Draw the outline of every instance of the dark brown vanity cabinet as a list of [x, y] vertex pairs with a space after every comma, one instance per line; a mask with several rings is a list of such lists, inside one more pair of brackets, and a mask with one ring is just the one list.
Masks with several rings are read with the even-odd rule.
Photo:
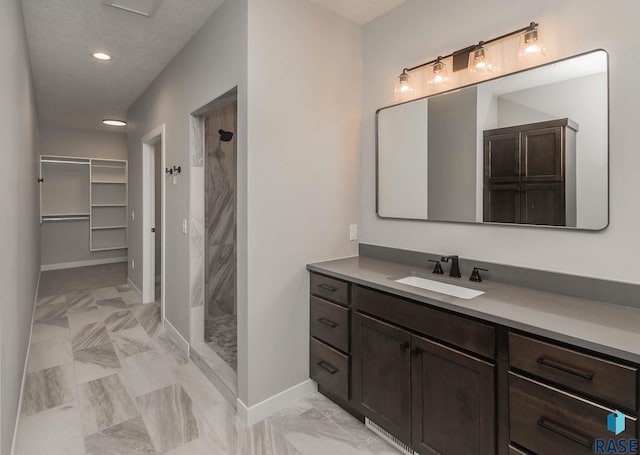
[[[398, 326], [355, 311], [352, 317], [352, 404], [360, 412], [421, 454], [495, 454], [495, 365], [428, 338], [428, 332], [424, 337]], [[366, 309], [377, 297], [396, 300], [389, 308], [393, 309], [404, 304], [405, 300], [358, 287], [354, 293], [356, 297], [354, 304], [358, 309]], [[439, 311], [442, 320], [440, 327], [455, 331], [457, 317]], [[451, 333], [454, 337], [463, 335], [468, 342], [468, 335]], [[451, 317], [453, 321], [447, 322], [446, 317]]]
[[349, 401], [350, 377], [350, 334], [349, 283], [319, 274], [311, 274], [310, 317], [310, 377], [318, 383], [321, 390], [344, 402]]
[[353, 389], [352, 402], [360, 412], [407, 444], [411, 444], [411, 400], [411, 334], [405, 330], [364, 315], [354, 313], [352, 317], [352, 344], [353, 348], [352, 381]]
[[[361, 419], [366, 417], [421, 455], [585, 455], [594, 453], [597, 439], [635, 439], [638, 435], [639, 386], [638, 365], [480, 320], [360, 285], [312, 273], [310, 363], [311, 377], [318, 382], [320, 391]], [[607, 429], [607, 419], [616, 409], [625, 413], [626, 429], [617, 436]]]
[[576, 220], [575, 142], [577, 125], [568, 119], [555, 120], [484, 131], [484, 221], [544, 225], [575, 226]]

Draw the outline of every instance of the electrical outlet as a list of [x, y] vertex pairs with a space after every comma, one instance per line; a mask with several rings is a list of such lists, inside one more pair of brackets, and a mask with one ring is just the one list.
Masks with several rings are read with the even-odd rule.
[[135, 269], [135, 261], [133, 258], [131, 261], [131, 268], [134, 269]]
[[188, 220], [184, 219], [182, 221], [182, 230], [183, 234], [187, 234], [187, 221]]
[[350, 240], [353, 241], [357, 240], [358, 238], [358, 231], [357, 224], [351, 224], [349, 228], [350, 236]]
[[172, 178], [172, 184], [175, 185], [177, 184], [177, 176], [174, 175]]

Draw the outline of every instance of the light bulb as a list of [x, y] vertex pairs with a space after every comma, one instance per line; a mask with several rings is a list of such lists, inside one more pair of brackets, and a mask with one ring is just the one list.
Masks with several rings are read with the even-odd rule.
[[429, 73], [429, 77], [426, 83], [434, 85], [444, 84], [448, 83], [449, 79], [449, 75], [447, 65], [443, 62], [441, 57], [438, 57], [437, 61], [433, 64]]
[[528, 29], [523, 32], [520, 42], [518, 56], [518, 60], [523, 61], [528, 61], [533, 62], [544, 57], [546, 53], [546, 50], [544, 45], [540, 39], [538, 27], [536, 23], [531, 23]]
[[411, 80], [406, 68], [398, 78], [395, 88], [394, 92], [396, 100], [403, 101], [412, 98], [414, 89], [411, 84]]
[[480, 42], [473, 51], [471, 51], [469, 55], [468, 70], [470, 75], [476, 77], [482, 77], [491, 75], [493, 72], [493, 64], [491, 60], [489, 51], [484, 47], [482, 42]]

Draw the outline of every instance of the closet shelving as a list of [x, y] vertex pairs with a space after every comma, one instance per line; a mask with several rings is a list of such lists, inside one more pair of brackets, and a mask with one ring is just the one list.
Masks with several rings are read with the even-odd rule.
[[126, 248], [127, 244], [127, 212], [126, 208], [127, 194], [127, 162], [119, 160], [91, 160], [91, 210], [92, 214], [90, 244], [90, 251], [105, 251]]
[[93, 252], [123, 249], [127, 249], [127, 205], [128, 193], [127, 168], [128, 164], [126, 160], [101, 159], [42, 155], [41, 160], [41, 223], [59, 222], [70, 223], [69, 230], [81, 223], [87, 224], [83, 229], [89, 230], [89, 250]]

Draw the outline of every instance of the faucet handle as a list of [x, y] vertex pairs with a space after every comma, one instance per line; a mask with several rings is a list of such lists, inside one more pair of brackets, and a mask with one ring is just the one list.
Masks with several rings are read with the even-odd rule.
[[441, 262], [437, 260], [431, 260], [430, 258], [429, 262], [431, 262], [435, 263], [434, 269], [433, 272], [435, 274], [442, 274], [444, 273], [441, 265]]
[[487, 269], [476, 267], [474, 267], [472, 273], [470, 277], [470, 281], [477, 282], [481, 282], [483, 281], [480, 275], [479, 271], [490, 271]]

